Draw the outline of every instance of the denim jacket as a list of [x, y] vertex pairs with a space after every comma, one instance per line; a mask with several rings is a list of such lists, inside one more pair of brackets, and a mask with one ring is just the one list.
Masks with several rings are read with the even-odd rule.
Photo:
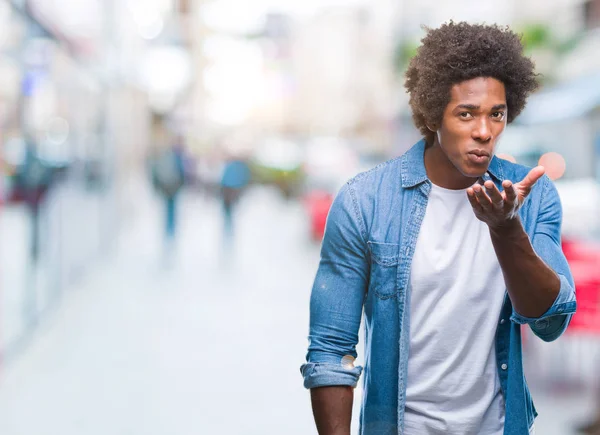
[[[353, 365], [361, 318], [364, 310], [365, 351], [364, 384], [360, 421], [360, 434], [373, 435], [403, 434], [404, 410], [406, 396], [410, 314], [409, 275], [412, 258], [431, 187], [424, 165], [425, 140], [421, 140], [403, 155], [358, 175], [346, 183], [333, 202], [328, 218], [321, 251], [321, 258], [311, 294], [309, 344], [306, 362], [301, 368], [305, 388], [340, 385], [355, 387], [364, 368]], [[547, 342], [557, 339], [566, 328], [576, 308], [574, 283], [560, 243], [562, 209], [557, 189], [545, 174], [534, 186], [519, 212], [521, 220], [535, 251], [559, 276], [561, 285], [559, 294], [550, 309], [539, 318], [526, 318], [514, 310], [507, 292], [499, 318], [495, 342], [498, 371], [506, 408], [504, 435], [527, 435], [537, 414], [531, 398], [523, 372], [521, 340], [521, 325], [528, 324], [535, 335]], [[493, 157], [484, 178], [493, 180], [499, 190], [503, 180], [521, 181], [530, 168]]]

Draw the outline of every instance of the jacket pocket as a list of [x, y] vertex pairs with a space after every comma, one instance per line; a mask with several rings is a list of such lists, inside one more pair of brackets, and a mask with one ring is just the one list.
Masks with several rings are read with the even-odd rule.
[[399, 244], [384, 243], [369, 241], [368, 244], [371, 254], [371, 268], [369, 286], [369, 291], [372, 291], [379, 299], [390, 299], [397, 295], [397, 276], [399, 261]]

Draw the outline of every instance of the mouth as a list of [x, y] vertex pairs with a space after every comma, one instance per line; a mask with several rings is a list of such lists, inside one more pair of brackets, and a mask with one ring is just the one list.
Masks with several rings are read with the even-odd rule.
[[482, 164], [488, 162], [490, 158], [490, 155], [488, 151], [476, 149], [471, 151], [467, 153], [469, 160], [477, 164]]
[[470, 153], [468, 154], [473, 154], [479, 157], [480, 157], [484, 156], [489, 158], [490, 156], [489, 152], [488, 152], [484, 150], [476, 149], [468, 152]]

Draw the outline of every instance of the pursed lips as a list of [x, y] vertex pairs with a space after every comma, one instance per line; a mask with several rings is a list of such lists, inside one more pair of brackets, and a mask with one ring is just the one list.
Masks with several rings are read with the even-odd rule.
[[488, 157], [491, 155], [486, 151], [477, 149], [478, 150], [473, 150], [468, 152], [469, 154], [473, 154], [479, 157], [483, 156]]

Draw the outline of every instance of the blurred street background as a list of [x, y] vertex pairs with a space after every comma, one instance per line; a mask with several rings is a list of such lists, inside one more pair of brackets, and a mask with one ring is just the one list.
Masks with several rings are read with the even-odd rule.
[[[543, 343], [524, 329], [525, 368], [537, 410], [536, 434], [567, 435], [600, 416], [600, 39], [600, 0], [476, 2], [417, 0], [0, 0], [0, 435], [315, 434], [308, 391], [303, 388], [299, 369], [307, 350], [308, 304], [326, 216], [334, 194], [349, 177], [404, 152], [420, 138], [412, 123], [402, 76], [424, 33], [422, 25], [435, 27], [448, 20], [506, 24], [521, 34], [528, 54], [535, 60], [543, 85], [500, 142], [500, 157], [528, 165], [543, 164], [559, 189], [564, 209], [563, 248], [575, 276], [579, 310], [566, 334], [554, 344]], [[356, 390], [354, 419], [357, 423], [361, 387]]]

